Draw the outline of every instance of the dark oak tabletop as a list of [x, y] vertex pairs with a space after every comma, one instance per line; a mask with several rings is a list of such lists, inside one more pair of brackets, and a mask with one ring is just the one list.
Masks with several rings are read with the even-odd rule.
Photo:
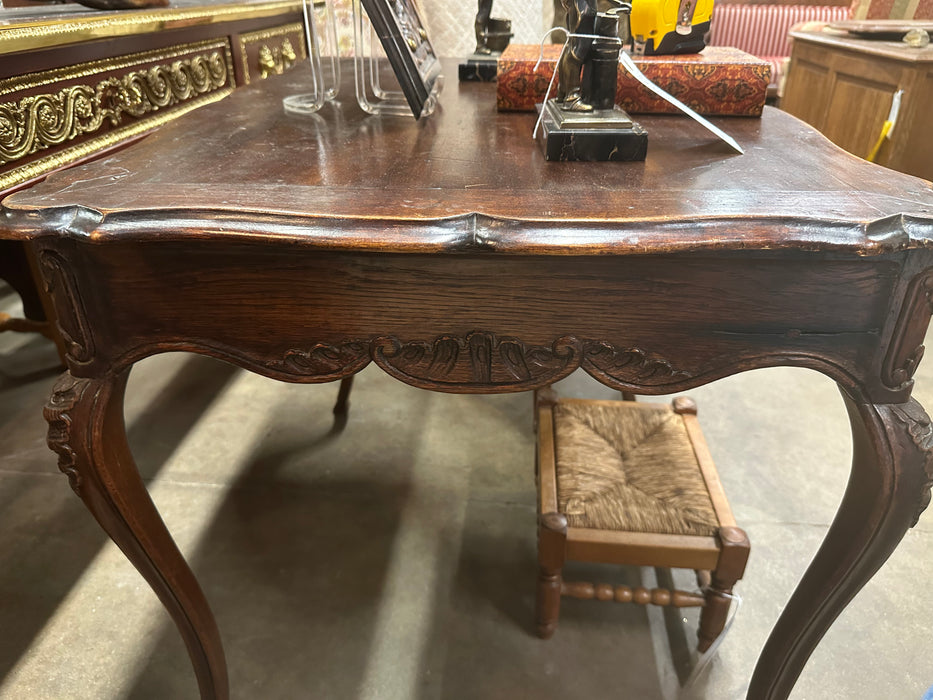
[[[309, 71], [302, 67], [179, 119], [122, 151], [66, 171], [6, 200], [7, 237], [28, 238], [56, 232], [82, 238], [181, 236], [201, 234], [282, 236], [316, 247], [389, 250], [497, 250], [556, 254], [595, 252], [637, 253], [705, 249], [792, 248], [880, 253], [933, 241], [933, 195], [929, 183], [866, 163], [840, 150], [804, 123], [776, 109], [766, 109], [763, 118], [716, 118], [747, 152], [739, 156], [687, 117], [638, 115], [651, 137], [645, 163], [547, 163], [531, 136], [535, 115], [495, 111], [495, 85], [447, 81], [437, 113], [416, 123], [412, 118], [367, 116], [355, 105], [351, 80], [345, 80], [339, 102], [308, 118], [284, 113], [281, 97], [309, 89]], [[456, 74], [452, 63], [446, 64], [446, 75]]]

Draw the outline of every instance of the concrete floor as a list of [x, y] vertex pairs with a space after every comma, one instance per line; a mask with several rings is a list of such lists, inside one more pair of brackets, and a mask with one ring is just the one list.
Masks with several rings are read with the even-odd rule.
[[[221, 626], [235, 698], [485, 699], [742, 698], [757, 655], [775, 619], [827, 529], [844, 488], [850, 455], [847, 420], [833, 383], [814, 372], [790, 369], [760, 370], [694, 390], [703, 427], [737, 518], [750, 535], [753, 554], [739, 591], [745, 602], [707, 671], [686, 691], [681, 688], [694, 663], [696, 611], [681, 613], [604, 603], [566, 600], [556, 637], [545, 643], [531, 635], [535, 563], [533, 443], [530, 395], [456, 396], [423, 392], [395, 382], [372, 367], [357, 377], [349, 422], [342, 434], [331, 431], [336, 385], [305, 386], [276, 383], [206, 358], [177, 354], [148, 358], [133, 371], [125, 411], [131, 445], [156, 503], [206, 591]], [[155, 597], [72, 494], [46, 446], [41, 410], [57, 372], [53, 347], [38, 336], [0, 334], [0, 699], [195, 698], [196, 687], [183, 644]], [[836, 623], [808, 663], [793, 698], [919, 699], [933, 683], [933, 589], [933, 517], [927, 512], [888, 562]], [[560, 384], [563, 395], [616, 396], [580, 373]], [[601, 580], [655, 583], [655, 570], [594, 570], [584, 572]], [[933, 409], [933, 361], [919, 370], [915, 396]], [[0, 310], [16, 310], [17, 298], [0, 288]], [[691, 575], [675, 571], [677, 585], [691, 587]]]

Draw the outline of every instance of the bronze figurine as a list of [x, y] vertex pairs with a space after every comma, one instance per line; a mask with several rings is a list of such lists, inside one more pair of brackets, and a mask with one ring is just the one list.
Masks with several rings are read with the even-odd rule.
[[596, 0], [560, 0], [566, 13], [568, 32], [572, 35], [591, 35], [590, 37], [582, 36], [570, 36], [557, 68], [558, 74], [558, 84], [556, 98], [562, 109], [569, 111], [592, 111], [593, 106], [582, 99], [581, 84], [583, 66], [589, 56], [593, 41], [591, 37], [594, 33], [597, 14]]
[[476, 15], [474, 25], [476, 41], [476, 45], [475, 54], [488, 55], [492, 53], [492, 49], [488, 46], [488, 33], [491, 15], [493, 0], [478, 0], [478, 11]]
[[618, 69], [622, 41], [619, 36], [620, 16], [630, 11], [632, 5], [626, 0], [607, 0], [611, 7], [606, 11], [599, 11], [597, 0], [560, 0], [567, 14], [567, 42], [556, 68], [558, 81], [555, 99], [550, 99], [541, 107], [540, 138], [547, 160], [622, 161], [645, 160], [647, 148], [647, 132], [616, 105]]
[[558, 74], [557, 100], [565, 111], [589, 112], [595, 109], [610, 109], [614, 99], [617, 65], [621, 42], [619, 38], [620, 16], [630, 10], [630, 4], [622, 0], [609, 0], [603, 4], [610, 6], [609, 11], [600, 11], [596, 0], [560, 0], [566, 15], [567, 29], [571, 36], [557, 68]]
[[476, 41], [476, 47], [474, 53], [463, 63], [459, 67], [459, 80], [464, 81], [491, 81], [496, 79], [497, 71], [497, 58], [508, 45], [512, 36], [511, 23], [509, 19], [491, 17], [493, 0], [478, 0], [478, 9], [474, 22], [474, 30]]

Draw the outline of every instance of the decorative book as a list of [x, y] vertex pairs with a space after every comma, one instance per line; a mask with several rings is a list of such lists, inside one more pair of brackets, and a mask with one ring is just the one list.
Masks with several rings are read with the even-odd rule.
[[[649, 79], [699, 113], [706, 115], [761, 116], [771, 72], [769, 63], [737, 49], [728, 47], [707, 47], [701, 53], [693, 54], [634, 57], [635, 62]], [[498, 59], [497, 108], [504, 111], [534, 111], [536, 104], [543, 102], [561, 49], [561, 45], [545, 45], [542, 62], [535, 73], [534, 67], [539, 55], [539, 45], [510, 45]], [[617, 104], [628, 113], [678, 113], [677, 109], [641, 85], [620, 66], [618, 78]]]

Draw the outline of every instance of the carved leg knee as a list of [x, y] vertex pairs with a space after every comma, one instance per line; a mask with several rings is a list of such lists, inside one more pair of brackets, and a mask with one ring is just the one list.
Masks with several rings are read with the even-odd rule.
[[835, 618], [885, 561], [928, 503], [933, 475], [933, 424], [919, 403], [913, 399], [898, 405], [861, 403], [842, 390], [853, 433], [853, 458], [851, 475], [840, 507], [823, 543], [784, 609], [763, 649], [749, 686], [748, 696], [765, 700], [782, 700], [787, 697], [810, 655]]
[[123, 399], [128, 373], [100, 379], [76, 378], [67, 371], [57, 382], [44, 413], [49, 425], [48, 444], [59, 456], [59, 468], [68, 476], [71, 485], [99, 523], [147, 581], [173, 618], [185, 642], [196, 673], [202, 699], [224, 700], [228, 697], [227, 672], [219, 633], [213, 615], [193, 574], [172, 539], [142, 482], [127, 444], [123, 415]]

